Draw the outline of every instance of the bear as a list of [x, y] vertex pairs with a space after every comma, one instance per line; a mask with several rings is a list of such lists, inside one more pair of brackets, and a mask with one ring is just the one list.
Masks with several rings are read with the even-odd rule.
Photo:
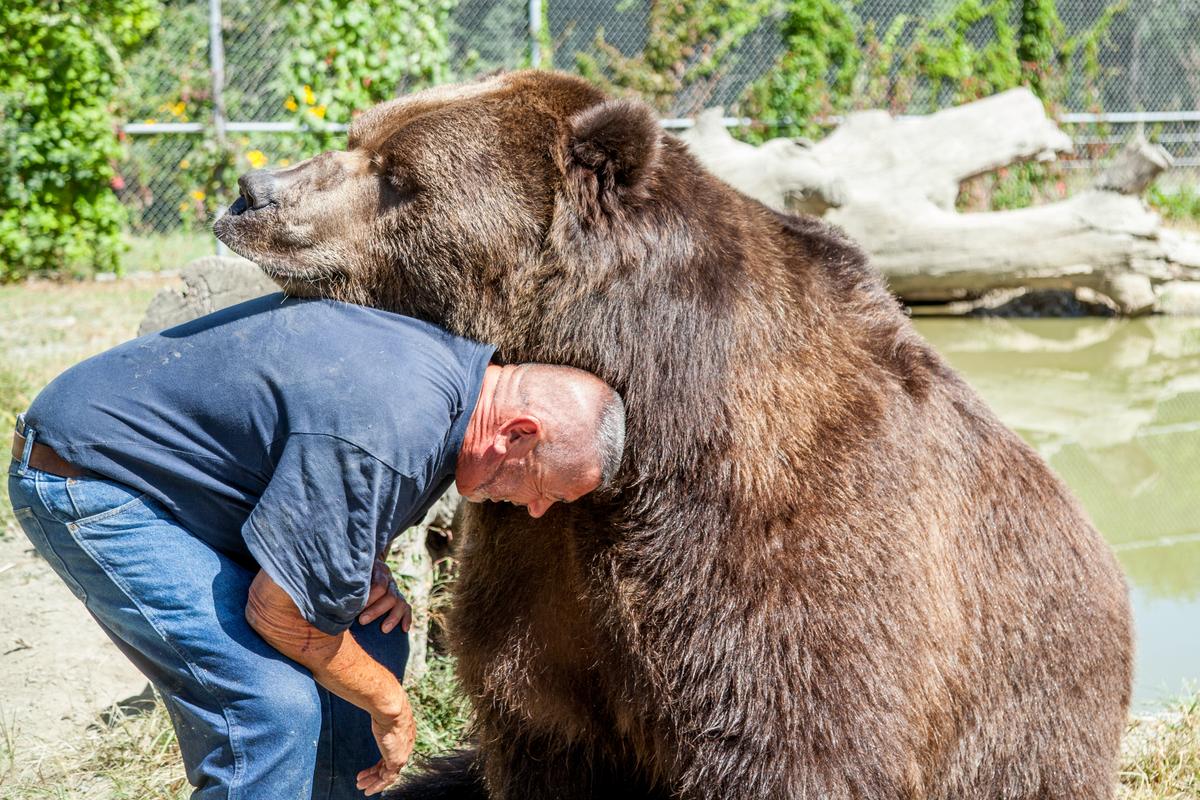
[[363, 303], [419, 317], [497, 346], [497, 360], [562, 363], [595, 372], [623, 395], [627, 412], [626, 452], [614, 489], [530, 518], [521, 508], [468, 503], [449, 633], [459, 678], [474, 705], [473, 747], [432, 761], [392, 791], [399, 798], [790, 798], [1111, 799], [1118, 748], [1130, 700], [1132, 640], [1127, 585], [1113, 555], [1066, 487], [921, 338], [860, 249], [820, 219], [774, 211], [714, 178], [637, 100], [612, 98], [582, 78], [546, 71], [521, 71], [399, 97], [363, 111], [350, 125], [347, 146], [281, 170], [250, 172], [239, 179], [240, 195], [214, 229], [227, 246], [254, 261], [288, 293]]

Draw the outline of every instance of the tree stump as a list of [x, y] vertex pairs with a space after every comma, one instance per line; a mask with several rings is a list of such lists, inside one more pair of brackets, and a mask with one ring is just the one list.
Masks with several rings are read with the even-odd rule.
[[254, 263], [239, 257], [207, 256], [193, 260], [182, 268], [180, 275], [184, 285], [181, 289], [162, 289], [152, 300], [138, 330], [140, 336], [175, 326], [225, 307], [280, 290]]

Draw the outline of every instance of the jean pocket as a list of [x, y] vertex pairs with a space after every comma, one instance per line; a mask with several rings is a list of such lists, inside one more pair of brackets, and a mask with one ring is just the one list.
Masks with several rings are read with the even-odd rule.
[[69, 478], [65, 483], [64, 488], [73, 510], [74, 518], [69, 521], [80, 528], [94, 525], [116, 515], [145, 510], [146, 494], [124, 484], [106, 479], [95, 477]]
[[86, 603], [87, 598], [85, 590], [75, 579], [47, 534], [41, 522], [34, 514], [32, 508], [25, 507], [14, 509], [14, 515], [36, 550], [67, 585], [73, 594], [81, 601]]

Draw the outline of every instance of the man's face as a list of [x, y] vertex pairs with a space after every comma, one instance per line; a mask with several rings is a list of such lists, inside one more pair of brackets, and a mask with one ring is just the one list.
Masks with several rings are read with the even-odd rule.
[[539, 518], [556, 502], [573, 502], [598, 487], [600, 471], [599, 467], [572, 474], [554, 473], [537, 459], [535, 451], [520, 458], [513, 458], [502, 460], [490, 477], [474, 490], [466, 494], [467, 498], [475, 502], [490, 500], [497, 502], [508, 502], [525, 507], [532, 518]]

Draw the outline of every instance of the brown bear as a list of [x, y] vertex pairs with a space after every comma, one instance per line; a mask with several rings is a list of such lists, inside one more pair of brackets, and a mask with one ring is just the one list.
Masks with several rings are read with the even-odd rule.
[[368, 109], [350, 127], [348, 147], [282, 170], [244, 175], [241, 196], [215, 227], [219, 237], [294, 294], [328, 296], [416, 315], [496, 345], [502, 360], [564, 363], [592, 371], [623, 393], [628, 411], [627, 449], [616, 492], [554, 507], [536, 521], [518, 507], [470, 505], [451, 622], [460, 680], [474, 702], [476, 749], [435, 762], [396, 791], [399, 798], [943, 798], [1073, 800], [1113, 797], [1117, 749], [1131, 693], [1131, 629], [1126, 587], [1113, 556], [1066, 488], [917, 334], [855, 245], [816, 218], [777, 213], [714, 178], [637, 102], [610, 99], [580, 78], [532, 70], [419, 93]]

